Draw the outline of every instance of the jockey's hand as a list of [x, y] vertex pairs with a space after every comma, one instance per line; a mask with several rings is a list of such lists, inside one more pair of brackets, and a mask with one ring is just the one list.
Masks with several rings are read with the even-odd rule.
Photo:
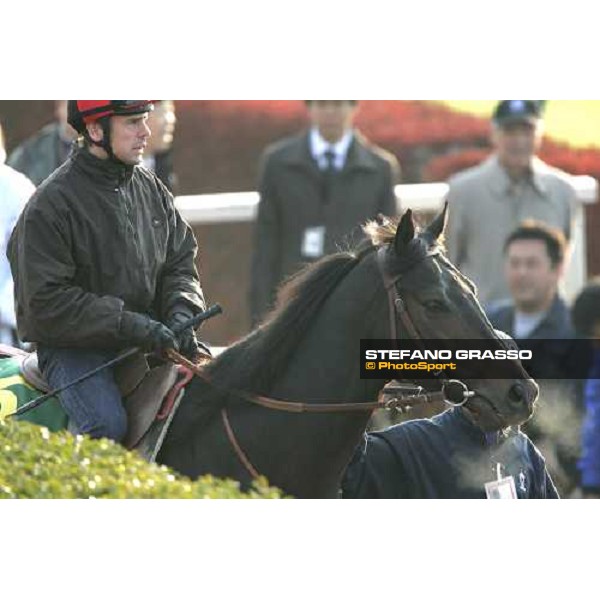
[[192, 327], [186, 330], [179, 336], [180, 348], [181, 353], [192, 362], [197, 362], [201, 351], [195, 332]]
[[175, 335], [168, 327], [157, 321], [153, 321], [151, 332], [151, 336], [152, 350], [158, 353], [171, 349], [178, 351], [180, 350], [180, 345]]
[[[177, 335], [179, 342], [180, 350], [181, 354], [193, 362], [197, 361], [201, 351], [204, 351], [204, 345], [198, 341], [193, 327], [189, 327]], [[176, 329], [176, 327], [192, 318], [194, 314], [187, 311], [184, 310], [172, 313], [166, 322], [170, 329]]]
[[146, 351], [153, 351], [159, 353], [169, 349], [179, 350], [179, 345], [174, 333], [168, 327], [161, 323], [152, 319], [146, 315], [134, 312], [124, 311], [121, 318], [120, 329], [121, 334], [127, 343], [135, 346], [139, 346]]

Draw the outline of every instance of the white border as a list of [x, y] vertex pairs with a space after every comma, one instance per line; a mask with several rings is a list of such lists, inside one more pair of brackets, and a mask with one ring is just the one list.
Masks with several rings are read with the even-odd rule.
[[[3, 3], [1, 96], [5, 99], [79, 97], [155, 97], [209, 99], [273, 99], [350, 97], [376, 99], [598, 98], [597, 22], [590, 2], [533, 3], [511, 0], [492, 3], [458, 1], [446, 2], [391, 3], [382, 1], [214, 2], [123, 3], [110, 0], [89, 5], [59, 1]], [[493, 505], [476, 502], [299, 502], [273, 503], [143, 502], [1, 502], [2, 594], [12, 598], [186, 598], [192, 596], [223, 598], [367, 598], [379, 594], [411, 598], [588, 597], [595, 592], [596, 555], [593, 549], [598, 536], [597, 503], [529, 503]]]

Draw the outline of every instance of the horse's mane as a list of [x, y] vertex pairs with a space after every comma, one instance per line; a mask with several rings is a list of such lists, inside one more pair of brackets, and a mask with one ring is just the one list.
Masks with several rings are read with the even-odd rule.
[[317, 262], [306, 267], [286, 281], [279, 291], [276, 306], [259, 327], [229, 348], [207, 367], [208, 374], [214, 382], [258, 393], [265, 393], [277, 377], [287, 365], [301, 338], [316, 314], [339, 283], [354, 267], [360, 260], [363, 252], [341, 252], [326, 257]]

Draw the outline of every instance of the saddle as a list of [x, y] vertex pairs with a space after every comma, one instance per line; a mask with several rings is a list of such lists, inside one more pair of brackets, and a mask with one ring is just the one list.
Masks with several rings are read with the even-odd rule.
[[[183, 396], [184, 388], [194, 375], [189, 369], [172, 363], [159, 364], [151, 367], [143, 354], [139, 353], [114, 367], [115, 381], [120, 391], [128, 418], [128, 428], [126, 436], [122, 443], [127, 449], [138, 451], [142, 456], [151, 462], [155, 460], [172, 419]], [[27, 353], [18, 349], [0, 345], [0, 354], [13, 357], [20, 361], [20, 372], [27, 383], [43, 393], [49, 392], [50, 388], [39, 367], [37, 353]]]

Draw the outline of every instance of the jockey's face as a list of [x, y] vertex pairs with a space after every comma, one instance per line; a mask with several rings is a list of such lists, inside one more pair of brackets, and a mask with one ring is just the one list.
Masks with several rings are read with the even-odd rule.
[[147, 124], [148, 118], [148, 112], [142, 114], [113, 116], [111, 119], [111, 139], [112, 151], [116, 157], [126, 164], [133, 165], [137, 164], [141, 161], [148, 139], [151, 134], [150, 130]]

